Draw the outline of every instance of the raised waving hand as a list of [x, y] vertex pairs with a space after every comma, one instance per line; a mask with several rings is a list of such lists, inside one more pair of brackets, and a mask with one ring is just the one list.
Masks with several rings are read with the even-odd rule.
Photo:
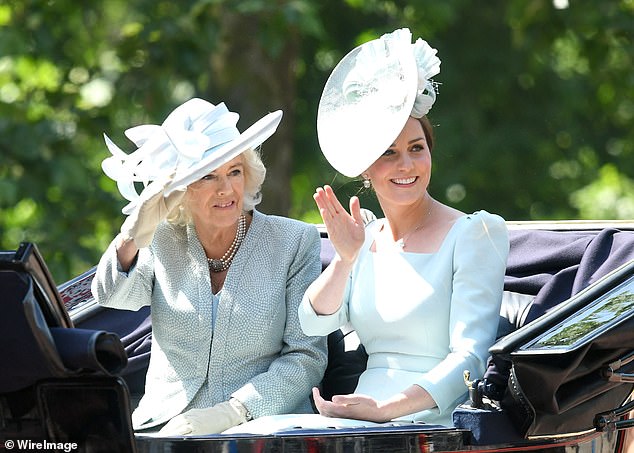
[[319, 209], [320, 213], [329, 235], [330, 240], [337, 253], [342, 260], [348, 262], [354, 262], [365, 239], [364, 222], [361, 212], [359, 199], [356, 197], [351, 197], [349, 202], [350, 214], [345, 210], [330, 186], [327, 185], [322, 188], [317, 188], [313, 197]]

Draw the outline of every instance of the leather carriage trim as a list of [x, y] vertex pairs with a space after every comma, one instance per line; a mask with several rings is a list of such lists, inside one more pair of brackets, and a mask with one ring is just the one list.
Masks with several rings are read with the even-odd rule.
[[520, 409], [522, 413], [520, 414], [523, 419], [519, 430], [524, 436], [535, 418], [535, 411], [529, 402], [525, 397], [517, 378], [514, 367], [512, 367], [509, 376], [509, 386], [513, 399], [519, 403], [516, 407]]

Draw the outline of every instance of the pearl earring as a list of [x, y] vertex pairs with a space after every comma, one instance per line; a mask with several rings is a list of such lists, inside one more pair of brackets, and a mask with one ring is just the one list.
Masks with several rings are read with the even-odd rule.
[[369, 189], [371, 187], [371, 183], [370, 179], [366, 176], [363, 176], [363, 186], [365, 189]]

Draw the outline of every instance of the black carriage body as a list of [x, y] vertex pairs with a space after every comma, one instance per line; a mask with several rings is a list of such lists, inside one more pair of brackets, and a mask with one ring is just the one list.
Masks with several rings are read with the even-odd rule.
[[[504, 383], [501, 401], [490, 400], [491, 392], [482, 391], [488, 380], [479, 378], [469, 383], [472, 398], [454, 412], [455, 428], [418, 424], [386, 424], [376, 427], [324, 429], [306, 429], [292, 426], [265, 435], [255, 434], [162, 437], [132, 433], [130, 411], [142, 394], [152, 338], [149, 308], [134, 312], [97, 307], [89, 290], [95, 268], [56, 288], [35, 245], [24, 244], [17, 252], [0, 252], [1, 322], [5, 339], [0, 347], [0, 441], [28, 447], [24, 442], [45, 442], [63, 449], [76, 442], [76, 451], [185, 452], [342, 452], [501, 451], [606, 452], [624, 451], [624, 432], [615, 428], [628, 426], [627, 411], [612, 412], [628, 400], [634, 385], [628, 377], [634, 370], [634, 301], [622, 287], [634, 278], [634, 225], [622, 223], [608, 225], [571, 222], [551, 224], [509, 222], [511, 245], [505, 288], [509, 294], [501, 313], [500, 330], [502, 337], [490, 351], [501, 367], [491, 369], [491, 382]], [[344, 346], [356, 332], [343, 330], [329, 336], [329, 366], [323, 382], [325, 395], [351, 392], [366, 364], [363, 346]], [[334, 253], [322, 229], [322, 263], [325, 268]], [[540, 238], [545, 241], [539, 257], [527, 255], [527, 250], [536, 248]], [[605, 322], [590, 327], [594, 315]], [[609, 308], [615, 319], [604, 316]], [[570, 325], [581, 325], [582, 332]], [[531, 296], [517, 299], [516, 294]]]

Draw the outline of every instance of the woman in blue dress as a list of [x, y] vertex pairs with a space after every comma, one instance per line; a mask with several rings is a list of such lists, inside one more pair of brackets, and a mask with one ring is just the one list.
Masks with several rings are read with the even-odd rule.
[[[384, 149], [363, 143], [349, 154], [324, 151], [334, 167], [343, 169], [348, 175], [361, 174], [366, 188], [372, 186], [385, 217], [365, 223], [358, 198], [353, 196], [346, 211], [330, 186], [317, 189], [314, 197], [337, 254], [329, 266], [307, 290], [299, 310], [300, 321], [306, 335], [325, 335], [348, 323], [352, 324], [368, 354], [368, 363], [353, 394], [334, 396], [331, 401], [324, 400], [317, 389], [312, 390], [316, 405], [322, 415], [380, 422], [393, 420], [422, 421], [450, 426], [452, 410], [468, 397], [462, 373], [468, 369], [473, 377], [484, 373], [489, 348], [495, 339], [503, 288], [503, 281], [509, 247], [508, 234], [503, 218], [485, 211], [466, 214], [433, 199], [428, 190], [431, 177], [433, 140], [432, 127], [426, 115], [436, 96], [428, 89], [430, 72], [436, 74], [440, 63], [433, 50], [424, 41], [411, 44], [407, 29], [394, 32], [370, 43], [374, 63], [368, 60], [367, 47], [354, 55], [356, 63], [363, 61], [364, 75], [355, 74], [355, 64], [349, 65], [344, 84], [356, 83], [356, 89], [380, 79], [369, 77], [372, 63], [380, 67], [394, 63], [381, 58], [381, 52], [386, 48], [388, 55], [399, 55], [401, 68], [408, 47], [413, 50], [419, 77], [411, 109], [405, 101], [401, 133], [383, 129], [382, 134], [393, 133]], [[327, 113], [322, 110], [321, 135], [328, 134]], [[337, 122], [354, 132], [357, 124]], [[322, 149], [330, 143], [320, 138]], [[398, 82], [408, 77], [408, 73], [397, 77]]]

